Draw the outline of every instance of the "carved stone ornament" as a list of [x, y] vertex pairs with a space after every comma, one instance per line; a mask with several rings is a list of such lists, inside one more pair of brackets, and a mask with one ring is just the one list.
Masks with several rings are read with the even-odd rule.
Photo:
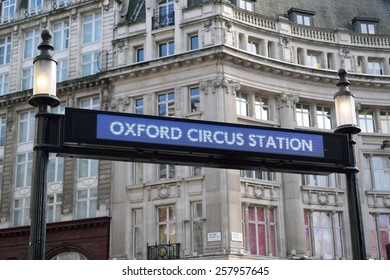
[[211, 19], [207, 19], [204, 23], [204, 27], [206, 28], [210, 28], [213, 24]]
[[278, 98], [280, 103], [280, 107], [294, 107], [294, 104], [298, 102], [299, 102], [299, 96], [295, 94], [287, 93], [281, 93]]
[[318, 192], [317, 197], [319, 204], [323, 205], [327, 205], [329, 202], [329, 197], [327, 193], [323, 192], [320, 193], [319, 194]]
[[168, 198], [170, 195], [170, 190], [169, 186], [167, 186], [164, 184], [159, 187], [158, 188], [158, 198], [163, 199]]
[[262, 186], [255, 186], [254, 189], [254, 196], [259, 199], [262, 198], [264, 198], [265, 194], [264, 187]]

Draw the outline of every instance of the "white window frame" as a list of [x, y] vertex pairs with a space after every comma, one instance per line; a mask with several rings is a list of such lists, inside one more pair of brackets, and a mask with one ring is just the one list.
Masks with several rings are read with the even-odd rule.
[[11, 22], [14, 18], [16, 7], [16, 0], [6, 0], [2, 2], [2, 9], [1, 16], [2, 14], [1, 20], [1, 24], [3, 24]]
[[[96, 217], [98, 207], [97, 203], [98, 197], [98, 188], [96, 187], [90, 187], [92, 188], [88, 188], [78, 189], [76, 192], [76, 217], [77, 219], [90, 218]], [[85, 204], [85, 207], [86, 213], [81, 213], [80, 210], [81, 212], [80, 206]], [[80, 198], [79, 195], [82, 192], [86, 192], [88, 196]]]
[[175, 178], [176, 174], [176, 170], [175, 165], [171, 164], [158, 164], [157, 167], [158, 176], [158, 180], [173, 179]]
[[54, 51], [59, 51], [64, 50], [69, 48], [69, 43], [70, 29], [69, 22], [70, 21], [66, 20], [65, 21], [59, 22], [53, 24], [53, 43]]
[[[82, 43], [85, 44], [101, 41], [102, 37], [102, 14], [99, 10], [99, 12], [92, 13], [84, 15], [83, 15], [82, 19], [83, 23], [82, 28], [83, 32]], [[90, 28], [90, 36], [86, 36], [86, 33], [88, 28]]]
[[61, 220], [61, 216], [62, 198], [62, 193], [49, 193], [47, 194], [46, 213], [46, 219], [47, 223], [58, 222]]
[[57, 83], [62, 82], [68, 80], [69, 64], [68, 58], [63, 58], [65, 59], [59, 59], [57, 60], [56, 73]]
[[241, 92], [237, 92], [236, 95], [236, 109], [237, 115], [242, 116], [249, 116], [249, 96], [247, 93]]
[[[176, 103], [175, 101], [176, 95], [174, 91], [168, 91], [170, 92], [161, 93], [157, 95], [157, 112], [158, 116], [174, 116], [176, 112]], [[164, 109], [164, 111], [161, 110]]]
[[[158, 244], [168, 244], [168, 243], [172, 244], [176, 243], [176, 209], [175, 205], [171, 204], [173, 205], [159, 206], [156, 210], [157, 214], [157, 236]], [[166, 219], [164, 220], [160, 220], [160, 209], [165, 209], [166, 213]], [[166, 228], [164, 229], [166, 230], [160, 232], [160, 227]], [[170, 209], [172, 210], [173, 216], [172, 218]], [[160, 233], [164, 234], [165, 236], [160, 236]], [[164, 239], [159, 238], [164, 237]], [[165, 243], [163, 242], [161, 241], [165, 241]]]
[[[28, 143], [33, 142], [34, 138], [35, 128], [35, 111], [32, 110], [30, 111], [19, 112], [18, 135], [18, 143]], [[21, 136], [23, 131], [24, 134], [25, 132], [25, 136]], [[26, 116], [25, 118], [22, 116]]]
[[137, 114], [144, 114], [144, 103], [145, 101], [143, 97], [138, 97], [140, 98], [135, 98], [134, 103], [134, 112]]
[[6, 115], [0, 115], [0, 147], [3, 147], [5, 145], [6, 135], [7, 120]]
[[132, 237], [133, 259], [142, 260], [143, 258], [143, 251], [144, 245], [143, 241], [144, 237], [143, 222], [144, 221], [143, 216], [143, 211], [142, 207], [137, 209], [133, 209], [132, 212]]
[[362, 132], [370, 133], [374, 133], [376, 129], [375, 122], [375, 115], [373, 110], [368, 110], [359, 110], [358, 115], [358, 122]]
[[12, 45], [11, 36], [6, 36], [8, 37], [4, 37], [0, 38], [0, 53], [2, 54], [0, 57], [0, 65], [2, 65], [9, 64], [11, 59], [11, 49]]
[[317, 105], [316, 108], [316, 114], [317, 124], [318, 128], [323, 129], [328, 129], [328, 130], [332, 129], [332, 112], [331, 107], [319, 105]]
[[[57, 157], [56, 154], [52, 153], [49, 153], [49, 157], [47, 169], [47, 183], [63, 182], [64, 170], [64, 158], [62, 157]], [[50, 177], [51, 168], [54, 168], [54, 176], [52, 181]]]
[[5, 95], [9, 93], [9, 74], [7, 73], [2, 73], [4, 74], [0, 74], [0, 96]]
[[81, 74], [84, 78], [86, 76], [93, 75], [99, 72], [98, 65], [98, 60], [100, 53], [99, 51], [93, 51], [95, 52], [91, 52], [83, 54], [81, 60]]
[[199, 256], [199, 254], [203, 254], [204, 246], [204, 224], [203, 205], [201, 201], [195, 201], [191, 203], [191, 251], [197, 253]]
[[38, 50], [37, 48], [40, 43], [41, 38], [40, 37], [40, 28], [36, 28], [31, 30], [27, 30], [24, 34], [24, 53], [23, 58], [25, 59], [29, 59], [34, 57], [38, 55]]
[[32, 174], [33, 156], [33, 152], [24, 152], [22, 153], [17, 153], [16, 158], [15, 182], [15, 188], [20, 188], [31, 187], [32, 179]]
[[304, 127], [310, 127], [312, 126], [312, 122], [311, 109], [310, 105], [302, 103], [297, 103], [296, 106], [296, 113], [295, 111], [296, 116], [297, 126]]
[[189, 112], [199, 112], [200, 110], [200, 88], [196, 86], [197, 87], [190, 87], [189, 90]]
[[21, 86], [22, 90], [26, 90], [34, 88], [33, 87], [33, 66], [25, 68], [22, 71], [22, 82]]
[[[12, 224], [14, 227], [19, 226], [25, 226], [30, 224], [30, 197], [19, 197], [14, 199], [13, 204], [13, 217]], [[20, 213], [21, 217], [20, 216], [21, 220], [20, 223], [16, 223], [16, 217], [17, 213]], [[16, 207], [16, 201], [21, 201], [21, 205], [18, 207]]]

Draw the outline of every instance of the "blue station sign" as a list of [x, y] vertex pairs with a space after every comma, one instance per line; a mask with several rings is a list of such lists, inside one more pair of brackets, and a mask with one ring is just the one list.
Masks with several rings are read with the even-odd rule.
[[[170, 163], [246, 169], [258, 167], [266, 170], [308, 171], [321, 173], [340, 172], [349, 165], [347, 136], [342, 134], [328, 133], [321, 133], [309, 131], [280, 129], [273, 128], [175, 118], [171, 118], [70, 108], [66, 108], [65, 115], [64, 145], [73, 148], [80, 146], [93, 150], [103, 158], [137, 160], [149, 162], [165, 162]], [[116, 155], [112, 157], [106, 155], [110, 153]]]
[[179, 121], [173, 118], [167, 119], [159, 119], [135, 116], [120, 116], [104, 114], [97, 114], [97, 124], [96, 139], [141, 143], [187, 147], [207, 148], [212, 149], [262, 153], [270, 153], [305, 156], [323, 158], [324, 156], [324, 143], [322, 135], [315, 134], [301, 133], [293, 131], [281, 131], [271, 130], [259, 127], [246, 127], [230, 126], [214, 123], [210, 124], [201, 122], [187, 122]]

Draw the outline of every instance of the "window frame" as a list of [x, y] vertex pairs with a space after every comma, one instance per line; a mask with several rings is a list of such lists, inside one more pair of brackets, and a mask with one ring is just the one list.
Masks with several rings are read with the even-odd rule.
[[[176, 219], [176, 207], [173, 203], [169, 205], [159, 206], [156, 209], [156, 217], [157, 241], [159, 245], [162, 244], [172, 244], [176, 243], [176, 228], [177, 224]], [[161, 219], [164, 218], [164, 217], [160, 211], [160, 209], [165, 209], [165, 219]], [[171, 212], [173, 213], [173, 217], [171, 217]], [[165, 243], [162, 242], [165, 241]]]
[[[88, 44], [101, 41], [102, 39], [102, 12], [100, 11], [90, 13], [82, 15], [82, 43], [84, 44]], [[88, 29], [89, 28], [92, 30], [88, 31]]]
[[[166, 92], [157, 94], [157, 115], [160, 116], [175, 116], [176, 114], [176, 95], [174, 91], [168, 91]], [[173, 113], [171, 112], [169, 111], [173, 111]]]
[[[76, 192], [76, 219], [78, 219], [91, 218], [96, 217], [98, 206], [98, 188], [96, 187], [92, 187], [90, 188], [86, 188], [78, 189]], [[86, 211], [85, 215], [82, 215], [80, 207], [80, 205], [86, 203], [85, 208]], [[79, 193], [81, 193], [82, 192], [87, 192], [87, 196], [82, 198], [79, 198]], [[91, 204], [93, 203], [94, 201], [96, 205]]]
[[[249, 204], [243, 206], [244, 219], [245, 245], [247, 250], [250, 255], [259, 256], [267, 256], [274, 257], [279, 255], [278, 241], [278, 237], [277, 208], [275, 207], [257, 204]], [[254, 230], [255, 236], [252, 235], [253, 233], [251, 229], [254, 225]], [[263, 216], [258, 217], [261, 209]], [[253, 218], [252, 220], [251, 210], [249, 210], [253, 208]], [[261, 240], [264, 244], [258, 244]], [[264, 230], [260, 230], [261, 227]]]

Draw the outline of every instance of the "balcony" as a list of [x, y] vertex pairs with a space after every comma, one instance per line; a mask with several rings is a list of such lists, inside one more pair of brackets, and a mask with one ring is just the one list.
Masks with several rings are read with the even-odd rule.
[[147, 245], [147, 260], [167, 260], [180, 259], [180, 243], [175, 243], [171, 244], [162, 244], [158, 245], [156, 244], [151, 246]]
[[56, 0], [51, 2], [52, 6], [52, 10], [56, 10], [67, 7], [68, 6], [72, 4], [71, 0]]
[[156, 10], [154, 11], [154, 15], [152, 18], [152, 29], [154, 30], [165, 27], [174, 25], [174, 12], [172, 11], [173, 12], [164, 13], [160, 14], [158, 10]]

